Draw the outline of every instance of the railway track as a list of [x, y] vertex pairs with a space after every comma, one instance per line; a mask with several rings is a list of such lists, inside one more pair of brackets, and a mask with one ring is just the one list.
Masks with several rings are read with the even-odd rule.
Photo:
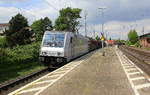
[[125, 47], [129, 50], [133, 52], [131, 53], [133, 53], [140, 57], [140, 59], [147, 63], [149, 63], [150, 61], [150, 52], [148, 52], [134, 48], [129, 48]]
[[[139, 59], [145, 62], [145, 63], [149, 63], [150, 61], [150, 52], [148, 52], [141, 50], [129, 47], [123, 46], [121, 46], [120, 49], [127, 50], [125, 51], [133, 55]], [[131, 52], [128, 52], [129, 51]]]
[[0, 85], [0, 95], [5, 95], [14, 90], [32, 81], [50, 72], [55, 70], [56, 69], [58, 68], [49, 68], [51, 69], [47, 68], [44, 68], [44, 69], [37, 71], [25, 76], [17, 77], [16, 79], [7, 81], [1, 84]]
[[149, 78], [150, 76], [150, 53], [148, 52], [142, 51], [144, 50], [139, 50], [132, 48], [131, 48], [124, 46], [120, 46], [119, 49], [124, 52], [125, 55], [132, 61], [140, 68], [148, 75]]

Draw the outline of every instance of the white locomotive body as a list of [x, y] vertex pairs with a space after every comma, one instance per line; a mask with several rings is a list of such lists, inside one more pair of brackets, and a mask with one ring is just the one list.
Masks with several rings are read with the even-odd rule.
[[90, 50], [87, 49], [89, 49], [88, 44], [88, 38], [82, 36], [82, 35], [71, 33], [73, 32], [51, 31], [46, 31], [43, 37], [42, 44], [41, 43], [40, 57], [40, 61], [46, 65], [47, 66], [53, 66], [53, 65], [55, 66], [59, 64], [61, 65], [62, 63], [67, 62], [86, 53]]

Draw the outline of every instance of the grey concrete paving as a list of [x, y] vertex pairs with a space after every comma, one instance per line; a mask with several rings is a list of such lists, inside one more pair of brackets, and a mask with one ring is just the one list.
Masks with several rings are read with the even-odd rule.
[[127, 78], [121, 65], [115, 52], [115, 49], [113, 48], [105, 48], [104, 51], [106, 52], [106, 56], [102, 56], [101, 50], [96, 51], [96, 52], [85, 61], [83, 62], [78, 66], [67, 74], [62, 78], [45, 90], [41, 93], [39, 94], [42, 95], [134, 95], [134, 94]]

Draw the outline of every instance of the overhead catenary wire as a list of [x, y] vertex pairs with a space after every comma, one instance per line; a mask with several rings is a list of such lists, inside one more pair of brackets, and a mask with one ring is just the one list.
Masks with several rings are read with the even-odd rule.
[[[59, 9], [61, 9], [61, 7], [63, 8], [63, 7], [71, 7], [72, 5], [70, 0], [58, 0], [59, 1], [59, 6], [61, 6], [59, 8], [57, 8], [55, 6], [53, 6], [54, 5], [49, 2], [50, 0], [45, 0], [45, 3], [48, 4], [49, 6], [52, 7], [53, 9], [56, 10], [58, 13]], [[62, 3], [64, 3], [62, 4]], [[63, 2], [62, 1], [63, 1]], [[53, 3], [54, 3], [54, 2]], [[57, 3], [58, 4], [58, 3]], [[60, 4], [61, 3], [61, 4]]]
[[47, 4], [51, 7], [58, 12], [59, 10], [50, 3], [49, 4], [48, 0], [45, 0], [46, 4]]

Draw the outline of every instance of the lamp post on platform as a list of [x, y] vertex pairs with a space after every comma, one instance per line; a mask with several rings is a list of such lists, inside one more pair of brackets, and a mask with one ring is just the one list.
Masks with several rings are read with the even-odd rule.
[[87, 14], [88, 16], [86, 9], [84, 12], [84, 17], [85, 21], [84, 25], [85, 23], [85, 35], [87, 38]]
[[[103, 20], [104, 18], [104, 10], [107, 8], [105, 7], [100, 7], [97, 9], [101, 10], [102, 16]], [[102, 34], [104, 31], [104, 22], [102, 20]]]
[[[106, 7], [101, 7], [97, 8], [100, 9], [102, 14], [102, 18], [104, 19], [104, 9], [106, 9]], [[102, 20], [102, 33], [103, 35], [101, 36], [104, 36], [104, 22]], [[104, 48], [104, 41], [103, 37], [101, 38], [102, 44], [102, 48]]]
[[[104, 47], [104, 39], [105, 41], [104, 34], [104, 21], [102, 21], [102, 34], [101, 32], [102, 36], [101, 38], [102, 46], [102, 50]], [[101, 10], [102, 16], [103, 20], [104, 18], [104, 10], [107, 8], [105, 7], [100, 7], [97, 9]], [[104, 50], [102, 55], [105, 56], [105, 53]]]

